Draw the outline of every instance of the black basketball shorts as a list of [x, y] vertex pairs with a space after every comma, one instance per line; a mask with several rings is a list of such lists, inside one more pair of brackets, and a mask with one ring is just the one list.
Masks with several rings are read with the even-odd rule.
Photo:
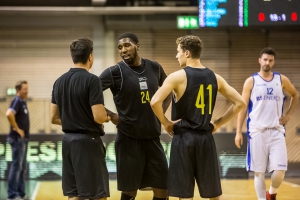
[[62, 184], [63, 192], [64, 196], [76, 196], [89, 199], [101, 198], [110, 196], [109, 189], [109, 177], [105, 159], [106, 153], [105, 148], [102, 141], [100, 137], [96, 137], [86, 134], [78, 134], [68, 133], [64, 134], [62, 146], [63, 167], [62, 176]]
[[151, 139], [138, 139], [132, 138], [122, 133], [118, 132], [118, 134], [115, 142], [115, 146], [117, 166], [117, 178], [118, 190], [123, 191], [137, 191], [135, 190], [151, 187], [162, 189], [167, 189], [168, 164], [167, 163], [166, 155], [160, 141], [159, 137]]
[[198, 133], [194, 131], [181, 131], [177, 132], [175, 131], [173, 136], [171, 148], [169, 170], [168, 185], [169, 195], [171, 196], [183, 198], [192, 198], [194, 194], [195, 179], [199, 188], [200, 196], [203, 198], [211, 198], [219, 196], [222, 194], [220, 180], [218, 160], [214, 139], [211, 132], [209, 133]]

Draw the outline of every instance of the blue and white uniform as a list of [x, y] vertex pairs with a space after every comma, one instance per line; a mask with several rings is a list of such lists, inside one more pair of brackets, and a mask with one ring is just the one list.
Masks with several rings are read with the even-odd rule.
[[247, 164], [247, 170], [258, 172], [265, 172], [267, 168], [269, 172], [276, 170], [287, 170], [287, 157], [285, 139], [285, 127], [279, 123], [279, 119], [283, 116], [283, 108], [285, 97], [282, 87], [281, 77], [279, 73], [273, 72], [273, 78], [269, 81], [264, 80], [258, 73], [252, 74], [253, 82], [253, 86], [250, 97], [248, 108], [247, 133], [248, 137]]

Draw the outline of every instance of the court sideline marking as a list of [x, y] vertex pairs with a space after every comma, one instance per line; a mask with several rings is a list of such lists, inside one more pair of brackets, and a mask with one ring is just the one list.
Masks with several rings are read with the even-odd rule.
[[34, 200], [36, 199], [37, 194], [40, 187], [40, 182], [37, 182], [37, 183], [33, 192], [32, 195], [31, 199]]
[[300, 185], [298, 184], [293, 183], [286, 181], [284, 181], [282, 182], [293, 187], [300, 187]]

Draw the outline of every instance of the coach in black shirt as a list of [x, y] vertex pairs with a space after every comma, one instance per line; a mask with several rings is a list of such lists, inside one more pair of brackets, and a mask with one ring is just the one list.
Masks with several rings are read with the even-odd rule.
[[71, 55], [74, 63], [74, 67], [57, 79], [53, 86], [51, 106], [51, 120], [53, 124], [62, 125], [62, 129], [65, 134], [63, 140], [62, 148], [63, 162], [62, 185], [64, 196], [68, 196], [69, 200], [86, 199], [99, 199], [103, 200], [109, 197], [109, 184], [108, 173], [105, 160], [105, 150], [101, 138], [104, 134], [102, 123], [110, 120], [105, 111], [101, 80], [96, 76], [87, 71], [93, 66], [93, 43], [88, 39], [76, 39], [70, 46]]

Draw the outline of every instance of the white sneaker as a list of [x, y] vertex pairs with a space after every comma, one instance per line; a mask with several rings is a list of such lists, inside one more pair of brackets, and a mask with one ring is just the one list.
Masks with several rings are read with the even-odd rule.
[[9, 198], [6, 200], [22, 200], [18, 197], [14, 197], [16, 198]]
[[17, 200], [32, 200], [27, 196], [26, 195], [23, 197], [19, 197], [19, 199]]

